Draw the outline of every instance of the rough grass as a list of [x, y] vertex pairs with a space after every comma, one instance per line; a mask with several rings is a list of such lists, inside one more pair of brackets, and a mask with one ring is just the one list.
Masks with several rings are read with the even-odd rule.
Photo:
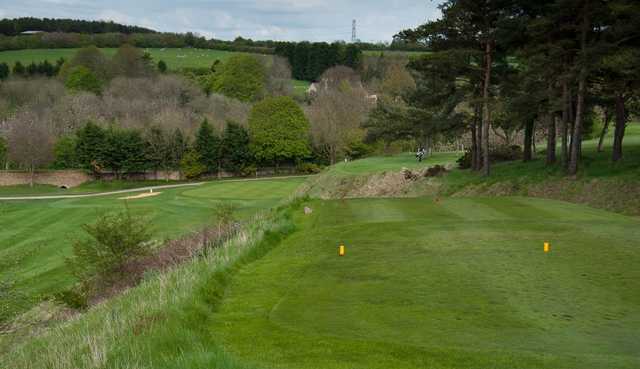
[[[74, 281], [65, 266], [64, 259], [70, 255], [72, 242], [83, 235], [80, 225], [92, 222], [99, 214], [124, 208], [124, 201], [118, 199], [122, 194], [98, 198], [0, 202], [0, 258], [3, 262], [0, 272], [0, 279], [14, 280], [18, 288], [29, 296], [34, 304], [43, 296], [52, 294], [70, 286]], [[259, 211], [273, 207], [292, 194], [304, 180], [299, 178], [284, 179], [240, 182], [216, 182], [193, 188], [165, 189], [160, 196], [132, 201], [127, 204], [134, 214], [148, 217], [156, 238], [160, 240], [178, 236], [212, 221], [214, 205], [223, 201], [237, 204], [237, 216], [243, 220]], [[87, 186], [93, 189], [111, 189], [112, 184], [96, 183]]]

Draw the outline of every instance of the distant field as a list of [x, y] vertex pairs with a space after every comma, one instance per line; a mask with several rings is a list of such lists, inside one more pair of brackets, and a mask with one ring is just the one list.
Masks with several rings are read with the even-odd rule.
[[[170, 70], [178, 70], [182, 68], [209, 67], [216, 60], [225, 60], [236, 52], [205, 49], [201, 49], [183, 48], [179, 49], [173, 48], [149, 48], [144, 50], [150, 53], [155, 61], [164, 60], [167, 64]], [[0, 62], [5, 62], [12, 65], [17, 61], [27, 64], [32, 62], [39, 62], [45, 60], [52, 62], [60, 58], [71, 59], [78, 49], [35, 49], [4, 51], [0, 52]], [[111, 48], [105, 48], [101, 50], [107, 55], [110, 56], [114, 54], [117, 49]]]
[[379, 56], [381, 53], [387, 56], [391, 55], [392, 56], [418, 56], [430, 53], [427, 51], [404, 51], [382, 50], [366, 50], [363, 52], [365, 56]]

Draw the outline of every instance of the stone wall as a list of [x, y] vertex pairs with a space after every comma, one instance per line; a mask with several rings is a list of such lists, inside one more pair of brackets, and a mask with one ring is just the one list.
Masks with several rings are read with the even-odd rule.
[[[52, 170], [50, 171], [39, 171], [34, 174], [34, 183], [39, 184], [51, 185], [60, 187], [63, 186], [69, 188], [78, 186], [83, 183], [95, 180], [111, 181], [117, 179], [114, 173], [103, 173], [97, 178], [81, 170]], [[140, 180], [163, 180], [174, 181], [183, 179], [179, 171], [147, 171], [149, 172], [130, 173], [123, 176], [123, 179], [136, 181]], [[0, 186], [12, 186], [29, 184], [31, 180], [31, 173], [22, 171], [0, 171]], [[257, 170], [256, 177], [275, 176], [275, 168], [264, 167]], [[297, 168], [293, 167], [285, 166], [278, 169], [278, 175], [286, 175], [295, 174]], [[204, 176], [203, 179], [229, 178], [234, 176], [230, 173], [222, 172], [223, 173]]]
[[[39, 171], [34, 174], [34, 183], [57, 186], [74, 187], [78, 186], [83, 183], [93, 180], [93, 177], [80, 170], [65, 170], [63, 171]], [[29, 184], [31, 181], [31, 175], [29, 172], [19, 171], [0, 171], [0, 186], [11, 186]]]

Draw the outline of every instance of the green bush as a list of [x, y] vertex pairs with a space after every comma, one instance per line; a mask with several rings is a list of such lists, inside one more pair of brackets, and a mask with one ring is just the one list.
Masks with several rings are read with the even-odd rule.
[[256, 165], [245, 165], [240, 171], [240, 175], [244, 177], [249, 177], [254, 176], [256, 175], [257, 167]]
[[321, 172], [322, 171], [322, 167], [317, 164], [313, 163], [308, 163], [304, 162], [306, 163], [300, 163], [297, 167], [297, 171], [298, 173], [307, 174], [316, 174]]
[[97, 94], [97, 95], [101, 93], [103, 85], [99, 78], [94, 74], [87, 68], [83, 66], [78, 66], [71, 69], [68, 75], [65, 80], [65, 87], [72, 91], [86, 91], [91, 92]]
[[200, 155], [197, 152], [191, 151], [185, 154], [181, 160], [180, 165], [181, 171], [185, 178], [190, 180], [199, 178], [203, 174], [205, 173], [207, 169], [205, 165], [201, 161]]
[[53, 295], [54, 300], [72, 309], [83, 310], [87, 308], [89, 304], [87, 296], [84, 292], [77, 288], [74, 288], [66, 290], [57, 293]]
[[121, 267], [131, 260], [148, 254], [151, 250], [151, 233], [145, 218], [137, 216], [133, 217], [128, 209], [124, 211], [100, 216], [94, 224], [83, 225], [83, 229], [89, 237], [73, 242], [73, 256], [67, 259], [67, 264], [72, 272], [84, 286], [92, 287], [96, 283], [108, 283], [122, 277]]

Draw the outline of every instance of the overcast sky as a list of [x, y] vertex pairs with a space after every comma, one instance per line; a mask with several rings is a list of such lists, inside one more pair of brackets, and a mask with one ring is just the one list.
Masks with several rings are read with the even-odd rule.
[[144, 26], [160, 31], [175, 32], [196, 32], [208, 38], [231, 39], [240, 36], [258, 39], [324, 41], [350, 40], [352, 18], [357, 20], [358, 38], [364, 41], [390, 41], [395, 33], [403, 29], [414, 27], [438, 16], [437, 4], [439, 0], [227, 0], [114, 0], [107, 1], [93, 0], [26, 0], [20, 1], [0, 0], [0, 18], [32, 16], [37, 17], [111, 20], [121, 23]]

